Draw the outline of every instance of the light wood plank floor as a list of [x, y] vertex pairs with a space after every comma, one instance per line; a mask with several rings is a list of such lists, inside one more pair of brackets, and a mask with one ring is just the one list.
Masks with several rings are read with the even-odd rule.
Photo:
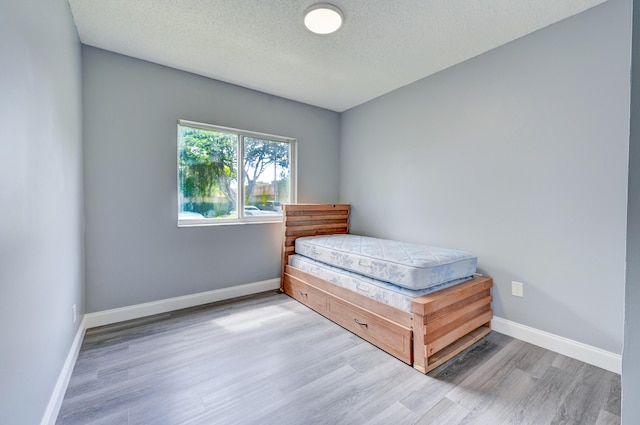
[[355, 336], [283, 294], [272, 292], [243, 298], [88, 330], [57, 420], [57, 425], [152, 424], [182, 425], [209, 424], [433, 424], [441, 425], [474, 424], [498, 425], [505, 424], [620, 424], [620, 376], [494, 332], [455, 358], [426, 376]]

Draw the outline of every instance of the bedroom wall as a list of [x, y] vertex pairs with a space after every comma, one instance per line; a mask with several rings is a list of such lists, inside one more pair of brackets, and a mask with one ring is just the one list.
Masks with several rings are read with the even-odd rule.
[[0, 157], [3, 161], [0, 170], [0, 347], [0, 424], [38, 424], [43, 417], [80, 322], [73, 323], [72, 305], [76, 304], [78, 319], [83, 315], [82, 146], [80, 45], [68, 3], [64, 0], [2, 0], [0, 4]]
[[[340, 199], [353, 205], [352, 232], [468, 250], [478, 255], [480, 271], [494, 277], [493, 306], [496, 316], [619, 354], [622, 347], [625, 262], [631, 13], [631, 0], [613, 0], [348, 111], [342, 114], [340, 164]], [[524, 282], [524, 298], [511, 296], [511, 281]]]
[[298, 201], [303, 202], [338, 202], [338, 154], [339, 114], [87, 46], [82, 46], [85, 131], [86, 269], [88, 313], [275, 278], [280, 274], [280, 223], [182, 228], [177, 228], [176, 127], [178, 119], [183, 119], [298, 138]]
[[640, 0], [633, 0], [633, 33], [631, 91], [631, 112], [629, 166], [628, 214], [627, 225], [627, 275], [625, 297], [625, 322], [622, 379], [622, 424], [634, 424], [640, 416], [640, 358], [640, 297]]

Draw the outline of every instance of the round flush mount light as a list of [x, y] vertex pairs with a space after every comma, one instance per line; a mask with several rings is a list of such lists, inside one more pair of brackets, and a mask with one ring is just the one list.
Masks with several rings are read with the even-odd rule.
[[331, 4], [325, 3], [319, 3], [312, 6], [305, 12], [304, 23], [307, 29], [317, 34], [329, 34], [335, 32], [342, 26], [343, 18], [342, 11], [337, 7]]

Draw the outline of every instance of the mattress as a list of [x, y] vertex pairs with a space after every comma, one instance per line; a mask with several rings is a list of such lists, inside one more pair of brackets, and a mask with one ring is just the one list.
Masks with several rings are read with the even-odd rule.
[[425, 289], [419, 290], [412, 290], [351, 272], [319, 262], [304, 256], [296, 254], [289, 256], [288, 263], [290, 266], [344, 288], [361, 294], [401, 310], [411, 313], [411, 303], [412, 299], [438, 291], [471, 279], [471, 276], [464, 278], [451, 281]]
[[414, 290], [430, 288], [447, 282], [472, 276], [476, 272], [477, 258], [468, 252], [414, 244], [350, 234], [335, 234], [333, 235], [300, 237], [295, 242], [295, 252], [323, 263], [406, 288]]

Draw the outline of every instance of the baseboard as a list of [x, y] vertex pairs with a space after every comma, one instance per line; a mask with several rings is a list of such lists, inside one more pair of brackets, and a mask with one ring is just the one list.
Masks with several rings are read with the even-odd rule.
[[55, 425], [82, 343], [86, 329], [94, 327], [181, 309], [209, 303], [277, 289], [280, 285], [280, 278], [268, 280], [184, 296], [93, 313], [85, 314], [83, 317], [68, 354], [42, 419], [41, 425]]
[[54, 425], [56, 421], [61, 406], [81, 347], [86, 327], [86, 319], [84, 316], [77, 331], [66, 359], [53, 391], [41, 422], [41, 425]]
[[209, 303], [277, 289], [280, 285], [280, 278], [268, 280], [209, 291], [146, 303], [92, 313], [85, 314], [86, 324], [86, 328], [90, 328], [148, 316], [196, 306]]
[[[86, 329], [171, 311], [277, 289], [280, 285], [280, 278], [268, 280], [209, 291], [194, 294], [93, 313], [85, 314], [77, 331], [40, 425], [54, 425], [64, 398], [65, 393], [75, 365]], [[547, 349], [604, 369], [621, 375], [622, 361], [622, 356], [591, 346], [498, 317], [494, 317], [491, 322], [492, 330]]]
[[498, 317], [494, 317], [491, 322], [492, 330], [564, 355], [604, 369], [621, 375], [622, 363], [622, 356], [614, 353], [556, 335]]

